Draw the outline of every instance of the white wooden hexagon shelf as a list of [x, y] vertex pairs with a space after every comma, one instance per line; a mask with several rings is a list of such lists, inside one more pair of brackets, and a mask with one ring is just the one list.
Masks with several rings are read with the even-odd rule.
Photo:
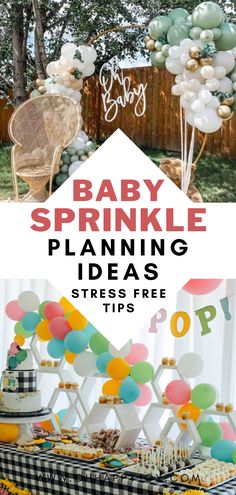
[[[158, 438], [164, 442], [168, 439], [172, 440], [175, 446], [182, 442], [189, 447], [191, 455], [197, 450], [198, 450], [201, 442], [201, 439], [195, 424], [193, 420], [185, 420], [175, 417], [170, 417], [167, 421]], [[177, 425], [178, 433], [174, 440], [169, 436], [171, 431]], [[187, 430], [182, 426], [184, 423], [187, 427]]]
[[163, 391], [161, 390], [160, 381], [163, 375], [166, 371], [170, 371], [174, 372], [178, 375], [179, 379], [184, 380], [186, 383], [187, 381], [180, 372], [177, 365], [172, 365], [174, 366], [168, 365], [161, 365], [163, 364], [159, 365], [156, 371], [153, 379], [151, 383], [155, 394], [159, 402], [162, 402], [162, 397]]
[[118, 428], [120, 429], [120, 436], [116, 444], [115, 448], [126, 448], [134, 445], [142, 429], [142, 425], [139, 419], [134, 406], [131, 404], [110, 404], [112, 405], [95, 403], [83, 423], [81, 429], [83, 431], [85, 430], [89, 438], [94, 432], [107, 427], [107, 423], [106, 422], [111, 412], [113, 412], [119, 424]]
[[177, 408], [175, 406], [168, 404], [167, 405], [160, 403], [151, 403], [142, 421], [143, 431], [147, 440], [150, 445], [154, 445], [155, 442], [159, 437], [161, 430], [162, 432], [161, 421], [163, 417], [166, 412], [172, 417], [172, 416], [176, 417], [176, 412]]

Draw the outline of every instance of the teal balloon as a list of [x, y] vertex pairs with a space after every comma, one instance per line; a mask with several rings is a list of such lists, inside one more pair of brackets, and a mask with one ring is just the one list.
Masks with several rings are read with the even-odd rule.
[[227, 462], [235, 462], [236, 458], [235, 460], [236, 445], [234, 442], [227, 440], [219, 440], [212, 446], [211, 451], [211, 456], [216, 459], [220, 461]]
[[90, 337], [96, 333], [97, 333], [97, 330], [90, 322], [85, 329], [84, 328], [83, 333], [85, 333], [87, 336], [89, 340], [90, 338]]
[[[61, 424], [66, 415], [68, 411], [68, 409], [66, 408], [60, 410], [56, 413], [59, 418], [60, 422], [60, 424]], [[71, 425], [72, 426], [73, 426], [76, 420], [76, 414], [74, 414], [74, 417], [70, 417]]]
[[168, 43], [173, 46], [178, 45], [180, 45], [180, 42], [184, 39], [189, 37], [189, 35], [190, 27], [186, 25], [182, 24], [177, 24], [179, 25], [173, 25], [169, 30], [167, 36]]
[[64, 356], [66, 350], [65, 346], [64, 341], [63, 341], [56, 338], [52, 338], [54, 339], [50, 340], [47, 346], [47, 351], [51, 358], [58, 359]]
[[191, 401], [193, 404], [201, 409], [207, 409], [209, 408], [215, 403], [216, 399], [216, 391], [214, 387], [212, 385], [208, 384], [200, 384], [196, 386], [192, 389], [191, 396]]
[[169, 29], [172, 25], [172, 20], [167, 16], [157, 16], [151, 21], [149, 25], [148, 30], [150, 37], [154, 40], [158, 40], [162, 35], [167, 33]]
[[135, 401], [140, 397], [141, 391], [139, 387], [134, 381], [131, 377], [127, 377], [122, 383], [119, 389], [119, 395], [122, 400], [126, 403], [131, 403]]
[[22, 319], [22, 325], [25, 330], [29, 332], [33, 332], [38, 324], [41, 320], [41, 318], [39, 314], [34, 312], [28, 312]]
[[205, 29], [217, 28], [222, 22], [224, 18], [224, 14], [222, 9], [215, 2], [210, 1], [206, 2], [201, 2], [193, 11], [192, 16], [193, 26], [196, 26]]
[[211, 422], [207, 421], [207, 422], [200, 423], [197, 427], [197, 429], [201, 439], [202, 445], [209, 448], [213, 446], [218, 441], [223, 439], [223, 431], [219, 424], [215, 422]]
[[34, 330], [33, 332], [29, 332], [25, 330], [23, 326], [21, 321], [20, 321], [15, 324], [14, 329], [15, 334], [18, 335], [18, 334], [23, 335], [26, 339], [31, 338], [34, 334]]
[[46, 305], [51, 301], [48, 300], [46, 300], [42, 302], [39, 306], [38, 311], [41, 318], [42, 319], [44, 319], [45, 321], [46, 317], [44, 315], [44, 309]]
[[103, 352], [98, 358], [96, 364], [98, 371], [102, 372], [100, 373], [105, 373], [107, 372], [106, 368], [108, 364], [113, 357], [109, 352]]
[[82, 331], [77, 330], [73, 330], [66, 335], [65, 340], [65, 346], [67, 350], [74, 354], [78, 354], [82, 352], [86, 349], [89, 340], [87, 335]]
[[68, 178], [68, 174], [66, 173], [60, 173], [62, 172], [58, 173], [55, 177], [55, 182], [58, 187], [60, 187]]
[[18, 362], [15, 356], [11, 356], [8, 361], [8, 365], [10, 369], [14, 369], [17, 368], [18, 364]]
[[157, 55], [161, 52], [157, 51], [153, 51], [152, 53], [151, 51], [151, 57], [150, 55], [152, 65], [160, 69], [166, 68], [165, 67], [165, 60], [164, 62], [160, 62], [156, 59], [156, 55]]
[[224, 23], [221, 27], [221, 37], [217, 40], [215, 42], [216, 48], [221, 51], [228, 50], [230, 50], [236, 47], [236, 25], [231, 23]]
[[15, 359], [16, 358], [18, 363], [20, 363], [24, 361], [27, 357], [27, 353], [26, 350], [22, 349], [15, 355]]
[[189, 13], [186, 9], [182, 8], [176, 8], [172, 10], [169, 15], [169, 17], [173, 22], [177, 21], [175, 20], [181, 18], [186, 19], [189, 15]]

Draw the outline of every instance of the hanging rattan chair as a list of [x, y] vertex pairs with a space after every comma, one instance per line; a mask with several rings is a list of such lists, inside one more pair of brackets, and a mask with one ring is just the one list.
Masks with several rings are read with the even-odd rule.
[[[17, 178], [18, 176], [29, 185], [29, 192], [23, 197], [22, 201], [44, 201], [52, 192], [52, 185], [53, 177], [59, 169], [62, 151], [71, 143], [78, 134], [82, 124], [81, 116], [76, 104], [71, 98], [62, 95], [52, 94], [46, 94], [26, 101], [16, 109], [11, 118], [9, 124], [9, 134], [12, 140], [15, 144], [12, 150], [12, 168], [13, 182], [16, 200], [19, 201], [19, 192]], [[49, 181], [49, 192], [47, 193], [46, 186]]]

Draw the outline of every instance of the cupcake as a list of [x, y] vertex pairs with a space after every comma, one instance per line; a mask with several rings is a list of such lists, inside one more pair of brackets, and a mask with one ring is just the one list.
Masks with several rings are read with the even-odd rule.
[[108, 401], [107, 400], [105, 396], [100, 396], [99, 398], [99, 402], [100, 404], [104, 404]]
[[75, 383], [72, 383], [72, 386], [73, 390], [77, 390], [79, 388], [79, 384], [77, 382], [73, 382]]
[[114, 397], [114, 404], [121, 404], [122, 401], [120, 397], [118, 396], [116, 397]]
[[54, 367], [57, 367], [59, 365], [59, 361], [54, 361], [53, 364]]
[[49, 360], [47, 362], [47, 367], [52, 367], [52, 362], [53, 361]]
[[73, 387], [73, 383], [71, 382], [66, 382], [65, 384], [65, 388], [68, 389], [72, 389]]
[[169, 365], [172, 366], [176, 366], [176, 359], [174, 358], [170, 358], [169, 361]]
[[222, 403], [217, 403], [215, 406], [216, 410], [218, 411], [222, 411], [223, 412], [225, 408], [224, 409], [224, 404]]
[[167, 357], [163, 357], [161, 362], [162, 366], [163, 364], [164, 366], [169, 364], [169, 358]]
[[46, 360], [42, 360], [40, 363], [41, 368], [42, 367], [45, 367], [47, 365], [47, 361]]
[[63, 382], [59, 382], [58, 386], [60, 389], [64, 389], [65, 387], [65, 383]]
[[233, 404], [230, 403], [226, 405], [225, 408], [225, 412], [229, 412], [227, 413], [232, 412], [233, 412], [234, 409]]

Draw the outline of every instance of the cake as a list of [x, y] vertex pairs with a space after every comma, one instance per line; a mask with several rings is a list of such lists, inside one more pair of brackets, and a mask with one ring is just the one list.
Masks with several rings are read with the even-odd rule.
[[22, 349], [18, 346], [18, 348], [14, 350], [14, 354], [10, 349], [7, 356], [7, 369], [2, 373], [0, 399], [0, 412], [15, 413], [23, 413], [28, 414], [41, 411], [41, 392], [37, 388], [37, 381], [36, 372], [33, 368], [33, 354], [31, 349]]

